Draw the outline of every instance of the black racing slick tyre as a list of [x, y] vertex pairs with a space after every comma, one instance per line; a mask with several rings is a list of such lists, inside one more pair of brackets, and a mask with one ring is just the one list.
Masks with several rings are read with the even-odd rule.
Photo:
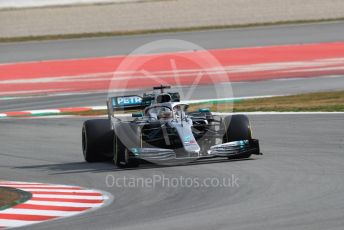
[[88, 120], [84, 122], [82, 129], [82, 148], [83, 154], [85, 161], [90, 162], [97, 162], [110, 160], [112, 158], [113, 150], [112, 142], [113, 138], [113, 131], [111, 130], [110, 121], [107, 119], [96, 119], [92, 120]]
[[[231, 116], [226, 116], [223, 120], [223, 124], [225, 128], [225, 133], [223, 137], [223, 143], [236, 141], [245, 140], [251, 140], [252, 138], [252, 134], [249, 120], [247, 116], [243, 115], [235, 115]], [[239, 154], [228, 157], [230, 159], [237, 159], [248, 158], [252, 155], [251, 154], [250, 152], [246, 152]]]
[[232, 116], [228, 116], [224, 117], [223, 122], [224, 127], [225, 129], [225, 133], [223, 139], [224, 143], [228, 142], [244, 140], [248, 140], [252, 139], [251, 129], [249, 120], [247, 116], [243, 115], [234, 115]]

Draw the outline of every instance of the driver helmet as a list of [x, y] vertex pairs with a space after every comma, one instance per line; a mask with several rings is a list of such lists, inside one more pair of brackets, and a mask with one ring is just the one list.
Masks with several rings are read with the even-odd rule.
[[164, 108], [162, 108], [159, 112], [159, 116], [158, 114], [159, 119], [168, 119], [172, 118], [172, 111], [168, 109]]

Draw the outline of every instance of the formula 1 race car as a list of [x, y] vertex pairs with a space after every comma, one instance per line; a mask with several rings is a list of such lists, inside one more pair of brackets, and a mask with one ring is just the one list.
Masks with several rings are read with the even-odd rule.
[[[233, 159], [249, 158], [253, 154], [261, 155], [258, 140], [252, 138], [251, 127], [248, 119], [245, 115], [217, 116], [213, 115], [209, 109], [204, 108], [197, 111], [188, 112], [188, 104], [180, 102], [180, 95], [176, 92], [163, 92], [170, 86], [161, 86], [152, 88], [160, 92], [145, 93], [142, 97], [134, 95], [111, 97], [107, 100], [108, 114], [108, 119], [95, 119], [85, 121], [82, 128], [82, 144], [83, 156], [87, 162], [94, 162], [112, 160], [119, 167], [137, 167], [142, 160], [158, 164], [179, 164], [206, 158], [223, 157]], [[118, 116], [118, 112], [123, 110], [141, 111], [132, 113], [132, 119], [128, 120], [122, 116]]]

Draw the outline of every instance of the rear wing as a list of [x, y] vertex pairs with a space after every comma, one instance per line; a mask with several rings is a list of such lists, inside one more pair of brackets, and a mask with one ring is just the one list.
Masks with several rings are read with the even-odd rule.
[[115, 112], [129, 110], [142, 109], [143, 107], [142, 101], [142, 97], [141, 97], [137, 95], [131, 95], [127, 96], [122, 96], [112, 97], [108, 98], [107, 105], [108, 111], [108, 115], [111, 115]]
[[159, 102], [159, 96], [169, 95], [169, 101], [172, 102], [180, 102], [180, 96], [178, 92], [170, 92], [158, 95], [154, 93], [148, 94], [144, 93], [143, 97], [136, 95], [120, 96], [112, 97], [108, 98], [107, 105], [108, 111], [108, 115], [110, 116], [115, 112], [123, 111], [128, 110], [132, 110], [143, 109], [155, 103], [159, 103], [166, 102], [168, 101], [163, 101]]

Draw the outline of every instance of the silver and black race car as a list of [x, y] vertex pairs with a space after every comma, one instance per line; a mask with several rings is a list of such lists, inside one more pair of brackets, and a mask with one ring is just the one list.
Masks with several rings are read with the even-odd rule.
[[[119, 167], [137, 167], [142, 161], [146, 161], [158, 164], [179, 164], [206, 158], [222, 157], [233, 159], [249, 158], [253, 154], [261, 155], [258, 140], [252, 138], [251, 126], [246, 115], [217, 116], [213, 115], [210, 110], [205, 108], [190, 112], [188, 110], [189, 105], [180, 101], [180, 95], [176, 92], [164, 92], [169, 86], [153, 87], [160, 92], [145, 93], [142, 97], [134, 95], [111, 97], [107, 100], [108, 114], [108, 119], [95, 119], [85, 121], [82, 128], [82, 148], [84, 157], [87, 162], [93, 162], [111, 160]], [[123, 110], [141, 111], [132, 113], [131, 119], [127, 119], [123, 116], [119, 116], [118, 112]]]

